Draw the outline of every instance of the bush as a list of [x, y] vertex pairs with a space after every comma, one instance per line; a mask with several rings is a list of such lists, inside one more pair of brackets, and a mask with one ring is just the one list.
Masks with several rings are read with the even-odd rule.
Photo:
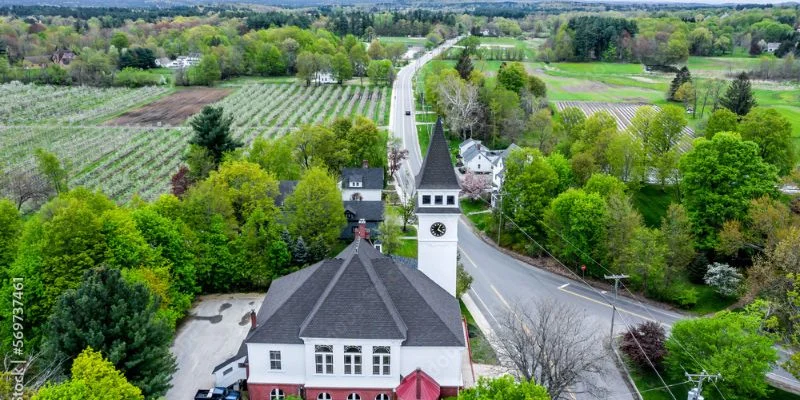
[[661, 369], [663, 360], [666, 353], [665, 343], [666, 339], [666, 334], [664, 329], [660, 324], [651, 321], [647, 321], [632, 328], [624, 334], [620, 348], [636, 366], [647, 371], [651, 368], [651, 364], [658, 369]]
[[665, 299], [670, 302], [678, 305], [683, 308], [690, 308], [696, 305], [698, 301], [698, 292], [696, 288], [692, 287], [685, 283], [676, 283], [666, 290]]
[[132, 68], [125, 68], [117, 73], [114, 79], [114, 86], [134, 87], [133, 88], [145, 86], [150, 86], [166, 84], [166, 80], [163, 76], [150, 73], [140, 69]]

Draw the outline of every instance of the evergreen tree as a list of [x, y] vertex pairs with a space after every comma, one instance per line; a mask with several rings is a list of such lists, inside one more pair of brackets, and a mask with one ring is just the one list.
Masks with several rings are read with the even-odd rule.
[[692, 81], [691, 74], [687, 67], [685, 66], [679, 70], [675, 77], [671, 82], [668, 94], [668, 101], [679, 101], [679, 99], [675, 98], [675, 94], [678, 90], [684, 83]]
[[51, 316], [46, 329], [46, 350], [56, 359], [73, 359], [88, 347], [97, 350], [125, 375], [128, 381], [140, 389], [147, 399], [155, 399], [164, 395], [170, 386], [171, 375], [176, 371], [175, 358], [170, 352], [171, 333], [167, 325], [156, 316], [160, 303], [144, 285], [127, 283], [118, 269], [98, 268], [86, 272], [82, 284], [77, 289], [68, 291], [61, 297]]
[[756, 101], [753, 94], [749, 78], [746, 72], [741, 72], [728, 88], [725, 94], [720, 100], [720, 104], [724, 107], [730, 110], [740, 116], [744, 116], [749, 113], [752, 108], [756, 106]]
[[295, 264], [300, 266], [304, 265], [308, 262], [309, 256], [308, 249], [302, 237], [298, 237], [298, 239], [296, 240], [292, 249], [292, 257]]
[[463, 80], [468, 80], [473, 69], [473, 65], [470, 56], [469, 51], [465, 48], [462, 52], [456, 65], [456, 69]]
[[230, 128], [233, 118], [231, 115], [225, 116], [223, 108], [219, 107], [206, 106], [199, 115], [193, 118], [190, 123], [193, 129], [195, 134], [189, 143], [198, 145], [206, 148], [217, 164], [221, 160], [223, 153], [234, 150], [243, 144], [231, 137]]

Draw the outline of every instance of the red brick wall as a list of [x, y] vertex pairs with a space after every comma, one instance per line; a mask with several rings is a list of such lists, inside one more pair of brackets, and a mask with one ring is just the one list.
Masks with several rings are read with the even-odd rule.
[[[374, 400], [378, 394], [384, 393], [393, 398], [393, 388], [381, 389], [352, 389], [330, 388], [310, 388], [306, 387], [306, 400], [316, 400], [319, 394], [325, 392], [330, 394], [333, 400], [347, 400], [348, 395], [355, 392], [361, 396], [361, 400]], [[299, 395], [299, 385], [273, 384], [249, 383], [248, 386], [250, 400], [269, 400], [270, 393], [275, 387], [283, 390], [285, 395]], [[459, 387], [441, 387], [441, 398], [452, 397], [456, 397], [459, 391]]]
[[331, 395], [332, 400], [347, 400], [347, 397], [352, 393], [358, 393], [362, 400], [374, 400], [378, 394], [383, 393], [389, 395], [391, 399], [393, 394], [391, 388], [385, 389], [352, 389], [330, 388], [306, 388], [306, 400], [316, 400], [319, 394], [325, 392]]
[[275, 384], [253, 383], [248, 383], [249, 400], [270, 400], [270, 393], [273, 389], [278, 388], [284, 391], [284, 395], [299, 395], [299, 390], [300, 385], [294, 384], [289, 385], [285, 384]]

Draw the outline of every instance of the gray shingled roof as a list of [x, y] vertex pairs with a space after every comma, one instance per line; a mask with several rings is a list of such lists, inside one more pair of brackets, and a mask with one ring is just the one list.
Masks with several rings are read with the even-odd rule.
[[279, 193], [275, 200], [275, 204], [278, 206], [282, 206], [286, 198], [293, 193], [299, 181], [295, 180], [284, 180], [279, 182]]
[[437, 120], [425, 158], [423, 162], [419, 173], [416, 178], [417, 189], [461, 189], [453, 167], [447, 141], [444, 135], [441, 117]]
[[420, 271], [399, 264], [378, 252], [367, 241], [354, 242], [334, 259], [326, 260], [281, 278], [273, 282], [257, 316], [258, 326], [245, 338], [245, 343], [279, 343], [298, 344], [303, 343], [300, 337], [366, 339], [404, 339], [404, 346], [464, 346], [459, 304], [457, 300]]
[[350, 188], [349, 183], [352, 180], [363, 182], [363, 185], [358, 189], [376, 189], [381, 190], [384, 186], [384, 172], [383, 168], [344, 168], [342, 171], [342, 188], [345, 189]]
[[381, 201], [344, 201], [343, 204], [346, 211], [351, 211], [354, 215], [353, 220], [365, 219], [367, 221], [382, 221], [384, 213], [384, 203]]

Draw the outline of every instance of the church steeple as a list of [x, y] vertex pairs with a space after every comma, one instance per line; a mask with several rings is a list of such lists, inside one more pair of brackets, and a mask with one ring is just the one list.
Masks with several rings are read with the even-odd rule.
[[453, 167], [447, 141], [444, 135], [441, 116], [436, 122], [427, 152], [416, 180], [417, 189], [461, 189]]
[[419, 225], [418, 240], [418, 268], [440, 286], [455, 296], [456, 282], [458, 235], [458, 219], [460, 215], [459, 200], [460, 185], [456, 175], [442, 125], [442, 119], [438, 118], [433, 132], [428, 150], [416, 180], [418, 201], [416, 213]]

